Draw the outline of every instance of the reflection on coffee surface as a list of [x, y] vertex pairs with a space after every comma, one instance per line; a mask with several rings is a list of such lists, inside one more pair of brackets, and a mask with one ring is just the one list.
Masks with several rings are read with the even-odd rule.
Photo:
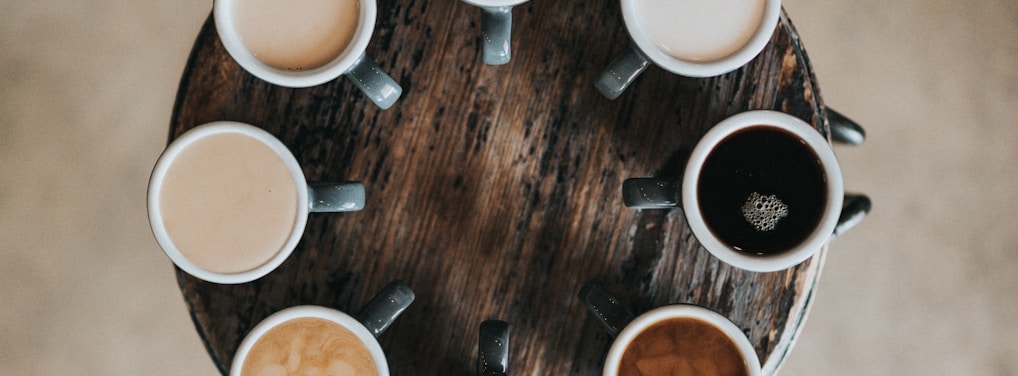
[[163, 222], [170, 239], [181, 254], [201, 268], [214, 272], [227, 274], [244, 272], [256, 268], [269, 260], [283, 248], [295, 226], [298, 211], [297, 188], [293, 178], [280, 156], [261, 141], [240, 133], [218, 133], [196, 140], [181, 151], [167, 169], [161, 188], [159, 203]]
[[734, 133], [719, 143], [707, 158], [700, 173], [697, 191], [700, 209], [706, 224], [719, 239], [736, 249], [746, 253], [759, 255], [779, 253], [792, 248], [804, 241], [819, 224], [827, 200], [826, 177], [815, 152], [799, 137], [777, 128], [757, 126]]
[[729, 56], [747, 44], [755, 33], [763, 19], [765, 0], [634, 0], [634, 8], [637, 19], [649, 38], [661, 49], [677, 59], [696, 62], [709, 62]]
[[257, 340], [244, 361], [241, 376], [284, 376], [307, 375], [353, 376], [378, 376], [377, 368], [368, 349], [354, 333], [342, 326], [331, 321], [317, 318], [297, 318], [285, 322], [272, 328]]
[[358, 26], [360, 9], [359, 0], [244, 0], [236, 2], [234, 13], [237, 32], [241, 40], [257, 59], [266, 64], [282, 70], [306, 70], [321, 67], [339, 56], [351, 42]]
[[618, 372], [618, 376], [703, 376], [712, 375], [723, 376], [748, 375], [748, 368], [735, 343], [722, 331], [710, 323], [694, 318], [668, 318], [649, 326], [638, 334], [629, 344], [622, 355]]

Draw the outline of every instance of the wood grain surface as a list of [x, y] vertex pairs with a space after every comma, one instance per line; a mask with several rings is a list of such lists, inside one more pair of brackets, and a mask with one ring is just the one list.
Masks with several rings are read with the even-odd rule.
[[521, 375], [599, 375], [611, 339], [576, 297], [583, 283], [596, 279], [615, 292], [635, 313], [669, 303], [694, 303], [722, 312], [747, 333], [769, 375], [780, 366], [803, 322], [826, 250], [797, 267], [774, 273], [750, 273], [722, 264], [699, 245], [679, 211], [626, 210], [621, 201], [621, 182], [630, 177], [679, 176], [686, 156], [702, 134], [723, 118], [749, 109], [774, 109], [795, 115], [827, 134], [826, 114], [808, 59], [790, 20], [784, 14], [767, 48], [743, 69], [711, 79], [683, 78], [651, 66], [618, 100], [607, 100], [592, 87], [596, 76], [629, 42], [616, 1], [532, 1], [514, 8], [512, 62], [502, 66], [483, 65], [479, 49], [479, 9], [459, 1], [380, 0], [377, 26], [367, 52], [404, 87], [404, 95], [390, 110], [379, 110], [344, 78], [305, 90], [273, 86], [246, 73], [225, 53], [210, 19], [201, 30], [181, 82], [170, 129], [170, 140], [194, 126], [218, 120], [240, 121], [264, 128], [282, 140], [295, 154], [309, 181], [361, 180], [367, 188], [367, 207], [361, 212], [311, 215], [301, 244], [281, 267], [260, 280], [240, 285], [218, 285], [198, 280], [177, 269], [178, 282], [197, 329], [217, 367], [226, 374], [241, 339], [264, 317], [292, 305], [316, 304], [354, 313], [391, 280], [402, 280], [417, 292], [417, 301], [381, 338], [393, 375], [471, 375], [474, 371], [479, 323], [490, 318], [510, 322], [510, 372]]

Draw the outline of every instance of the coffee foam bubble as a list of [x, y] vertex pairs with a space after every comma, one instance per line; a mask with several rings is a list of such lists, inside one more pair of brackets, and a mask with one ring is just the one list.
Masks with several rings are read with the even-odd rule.
[[745, 203], [742, 207], [742, 212], [745, 219], [749, 223], [758, 231], [771, 231], [775, 229], [780, 221], [788, 215], [788, 206], [779, 198], [775, 195], [765, 196], [757, 192], [753, 192], [747, 199]]

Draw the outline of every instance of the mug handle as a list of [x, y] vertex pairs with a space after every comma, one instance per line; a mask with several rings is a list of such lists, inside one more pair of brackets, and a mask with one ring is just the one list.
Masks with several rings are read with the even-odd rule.
[[868, 196], [861, 194], [844, 194], [843, 207], [840, 214], [838, 222], [832, 235], [829, 241], [832, 241], [860, 223], [870, 210], [872, 205]]
[[866, 135], [864, 130], [860, 125], [834, 109], [827, 107], [828, 118], [827, 116], [831, 131], [831, 137], [833, 142], [841, 144], [854, 145], [861, 145], [865, 140]]
[[602, 71], [595, 82], [595, 87], [606, 97], [610, 99], [616, 99], [649, 65], [649, 57], [636, 46], [631, 44]]
[[509, 333], [508, 329], [509, 325], [507, 322], [496, 320], [487, 320], [481, 323], [479, 331], [479, 339], [477, 371], [478, 376], [504, 376], [508, 374], [509, 349]]
[[365, 189], [362, 183], [358, 182], [313, 182], [308, 184], [308, 198], [309, 204], [308, 208], [309, 212], [345, 212], [362, 210], [365, 205]]
[[625, 326], [635, 318], [633, 314], [619, 302], [617, 298], [606, 288], [598, 282], [592, 281], [586, 283], [579, 293], [579, 297], [582, 301], [609, 333], [613, 337], [617, 336]]
[[482, 55], [484, 63], [491, 65], [502, 65], [509, 62], [511, 58], [511, 42], [512, 6], [500, 6], [490, 7], [482, 6], [481, 28], [482, 44]]
[[681, 182], [673, 178], [633, 178], [623, 181], [623, 202], [627, 207], [635, 209], [656, 209], [675, 208], [680, 206], [681, 202]]
[[402, 88], [389, 75], [385, 73], [375, 61], [364, 53], [358, 59], [350, 69], [345, 74], [354, 84], [380, 108], [384, 110], [392, 106], [400, 96], [402, 92]]
[[358, 321], [362, 323], [376, 338], [380, 336], [409, 306], [413, 301], [415, 297], [414, 293], [407, 285], [400, 281], [396, 281], [389, 284], [381, 291], [365, 306], [357, 317]]
[[[842, 235], [850, 229], [859, 224], [871, 209], [872, 205], [870, 198], [863, 194], [846, 194], [839, 220], [831, 239], [832, 240]], [[866, 134], [863, 128], [857, 123], [841, 113], [829, 107], [827, 109], [832, 141], [836, 143], [856, 146], [864, 143]]]

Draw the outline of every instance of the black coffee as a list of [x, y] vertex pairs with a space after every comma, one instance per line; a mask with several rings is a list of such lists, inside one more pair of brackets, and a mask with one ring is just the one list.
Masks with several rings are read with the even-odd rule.
[[826, 177], [815, 152], [797, 136], [774, 127], [756, 126], [731, 134], [717, 145], [708, 157], [701, 171], [697, 191], [701, 213], [708, 227], [720, 240], [743, 252], [760, 255], [780, 253], [801, 243], [818, 225], [827, 198]]

